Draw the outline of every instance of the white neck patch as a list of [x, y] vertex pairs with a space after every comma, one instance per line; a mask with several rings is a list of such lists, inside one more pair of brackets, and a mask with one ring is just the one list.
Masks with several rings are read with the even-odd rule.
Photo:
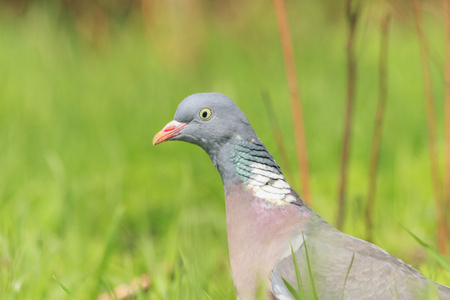
[[278, 206], [282, 206], [296, 201], [296, 198], [291, 194], [291, 188], [282, 174], [271, 172], [270, 167], [254, 162], [249, 166], [253, 169], [249, 171], [251, 174], [250, 178], [244, 182], [244, 190], [252, 190], [254, 196]]

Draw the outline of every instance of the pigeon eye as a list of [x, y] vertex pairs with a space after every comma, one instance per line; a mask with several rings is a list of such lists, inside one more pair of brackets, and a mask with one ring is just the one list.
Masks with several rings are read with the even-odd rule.
[[208, 108], [205, 108], [201, 109], [199, 113], [199, 117], [203, 120], [208, 120], [210, 119], [212, 115], [212, 111]]

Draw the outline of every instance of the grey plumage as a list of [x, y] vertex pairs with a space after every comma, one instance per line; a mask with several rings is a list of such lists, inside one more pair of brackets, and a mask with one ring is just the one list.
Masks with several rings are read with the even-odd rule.
[[[297, 282], [291, 250], [291, 244], [299, 266], [304, 294], [308, 300], [316, 293], [319, 299], [450, 299], [450, 288], [439, 284], [426, 278], [416, 270], [375, 245], [339, 232], [308, 207], [286, 181], [281, 170], [254, 131], [245, 115], [232, 100], [224, 95], [215, 93], [204, 93], [190, 96], [181, 102], [172, 121], [155, 136], [153, 145], [168, 140], [182, 140], [198, 145], [206, 151], [221, 175], [224, 187], [227, 219], [228, 244], [234, 285], [239, 299], [253, 299], [260, 285], [266, 290], [268, 296], [280, 299], [294, 299], [283, 281], [297, 288]], [[306, 258], [306, 248], [309, 256]]]

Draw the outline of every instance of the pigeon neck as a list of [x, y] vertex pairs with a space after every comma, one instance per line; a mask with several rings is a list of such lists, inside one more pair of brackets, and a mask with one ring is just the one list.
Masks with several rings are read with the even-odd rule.
[[270, 205], [279, 206], [290, 204], [304, 205], [304, 203], [297, 194], [286, 181], [279, 167], [262, 142], [257, 138], [246, 140], [237, 137], [225, 146], [219, 149], [217, 155], [211, 155], [214, 164], [221, 175], [225, 189], [238, 184], [245, 190], [251, 191], [255, 197], [259, 198]]

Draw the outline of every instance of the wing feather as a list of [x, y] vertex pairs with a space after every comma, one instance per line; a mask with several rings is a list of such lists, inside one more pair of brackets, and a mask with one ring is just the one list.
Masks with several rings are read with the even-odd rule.
[[[313, 283], [319, 299], [440, 299], [450, 299], [450, 292], [448, 288], [440, 285], [426, 278], [418, 271], [375, 245], [340, 232], [329, 225], [325, 223], [305, 233], [305, 241], [294, 250], [295, 257], [299, 266], [303, 292], [307, 299], [313, 299]], [[298, 289], [297, 280], [293, 263], [293, 258], [292, 254], [281, 259], [275, 267], [272, 274], [272, 288], [276, 299], [294, 299], [284, 284], [283, 279], [294, 287]], [[305, 251], [305, 243], [308, 250], [309, 258], [312, 274], [312, 280], [309, 274]]]

